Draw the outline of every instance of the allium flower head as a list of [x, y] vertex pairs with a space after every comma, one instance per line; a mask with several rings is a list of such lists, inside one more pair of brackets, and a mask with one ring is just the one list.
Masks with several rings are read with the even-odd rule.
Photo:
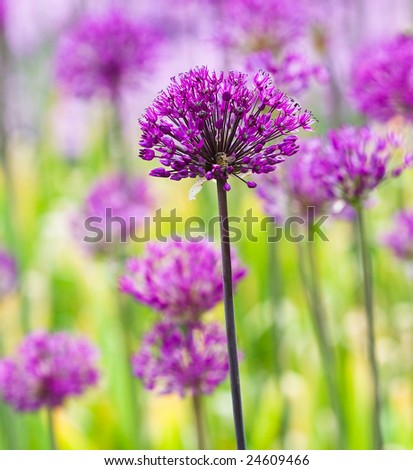
[[[160, 94], [146, 111], [140, 123], [143, 134], [140, 142], [141, 148], [140, 157], [147, 161], [157, 157], [163, 167], [152, 170], [151, 175], [179, 180], [189, 177], [199, 177], [226, 181], [224, 189], [229, 190], [230, 186], [227, 181], [231, 174], [239, 178], [249, 173], [268, 173], [274, 171], [277, 165], [283, 161], [285, 156], [292, 155], [298, 151], [297, 137], [289, 134], [300, 129], [310, 130], [313, 119], [311, 113], [302, 110], [297, 103], [273, 86], [267, 73], [256, 73], [251, 88], [247, 82], [247, 75], [237, 72], [222, 73], [209, 72], [206, 67], [191, 70], [173, 79], [168, 88]], [[248, 182], [249, 187], [255, 187], [256, 183]]]
[[396, 115], [401, 115], [408, 119], [413, 121], [413, 36], [400, 34], [400, 35], [366, 48], [355, 58], [353, 69], [353, 95], [360, 111], [371, 118], [384, 121], [389, 119]]
[[132, 359], [133, 369], [136, 376], [142, 380], [145, 388], [156, 391], [161, 394], [177, 393], [181, 396], [200, 394], [210, 394], [227, 376], [229, 368], [225, 333], [218, 324], [192, 324], [191, 326], [183, 327], [168, 323], [159, 323], [145, 336], [140, 350]]
[[413, 262], [413, 210], [399, 212], [396, 216], [394, 222], [394, 227], [392, 231], [386, 235], [384, 242], [391, 250], [395, 256], [406, 261]]
[[[121, 291], [130, 294], [138, 301], [163, 314], [171, 320], [180, 323], [198, 321], [201, 314], [211, 309], [223, 299], [223, 289], [221, 257], [219, 249], [211, 242], [205, 240], [197, 242], [171, 240], [167, 242], [152, 242], [147, 245], [145, 255], [141, 258], [133, 258], [128, 260], [126, 274], [120, 278], [119, 286]], [[234, 286], [245, 276], [246, 272], [240, 265], [237, 259], [233, 254], [233, 280]]]
[[69, 396], [82, 394], [88, 387], [97, 384], [98, 374], [96, 367], [97, 352], [87, 341], [62, 332], [51, 334], [43, 332], [35, 332], [26, 337], [19, 349], [15, 359], [1, 359], [0, 364], [0, 397], [18, 411], [34, 411], [44, 406], [51, 408], [61, 405]]
[[75, 95], [87, 98], [102, 90], [108, 93], [110, 97], [115, 98], [122, 87], [139, 87], [141, 81], [145, 74], [153, 70], [160, 41], [160, 33], [145, 23], [141, 23], [125, 15], [119, 10], [111, 10], [99, 16], [89, 16], [83, 19], [61, 42], [57, 56], [57, 77], [63, 88]]
[[341, 200], [351, 205], [356, 205], [365, 200], [376, 187], [389, 178], [399, 176], [410, 162], [411, 157], [405, 157], [403, 165], [391, 166], [396, 155], [399, 144], [397, 137], [393, 135], [382, 137], [367, 127], [356, 128], [352, 127], [345, 127], [330, 132], [328, 146], [319, 166], [319, 180], [323, 182], [329, 192], [332, 199]]
[[84, 203], [81, 213], [74, 222], [75, 236], [82, 239], [86, 236], [94, 238], [96, 234], [85, 233], [87, 219], [91, 221], [91, 225], [95, 231], [99, 230], [102, 235], [102, 240], [87, 243], [89, 247], [96, 251], [104, 251], [110, 248], [110, 244], [129, 241], [142, 224], [145, 216], [150, 212], [152, 202], [145, 183], [140, 177], [131, 177], [121, 173], [106, 175], [93, 185]]
[[0, 249], [0, 300], [9, 293], [13, 291], [17, 284], [17, 266], [16, 261], [13, 256], [4, 250]]
[[325, 185], [318, 183], [319, 175], [325, 149], [325, 142], [320, 138], [312, 138], [302, 143], [299, 153], [288, 161], [282, 168], [280, 173], [272, 173], [261, 178], [258, 194], [263, 199], [265, 212], [276, 219], [283, 219], [289, 215], [298, 215], [304, 217], [308, 216], [308, 210], [311, 206], [317, 214], [329, 213], [331, 208], [331, 196]]

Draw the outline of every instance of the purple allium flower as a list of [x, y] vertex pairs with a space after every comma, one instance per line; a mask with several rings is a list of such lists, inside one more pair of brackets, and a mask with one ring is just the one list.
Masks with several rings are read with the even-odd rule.
[[17, 284], [17, 264], [15, 258], [10, 254], [4, 250], [0, 249], [0, 300], [15, 289]]
[[313, 138], [302, 143], [298, 154], [290, 159], [282, 168], [280, 173], [272, 173], [263, 177], [258, 190], [258, 194], [263, 200], [265, 212], [273, 217], [283, 219], [288, 215], [298, 215], [305, 218], [308, 214], [308, 208], [313, 207], [316, 214], [327, 214], [331, 212], [331, 198], [328, 189], [322, 184], [317, 183], [325, 149], [325, 142], [320, 138]]
[[[93, 185], [84, 203], [81, 213], [74, 222], [74, 230], [76, 237], [88, 242], [89, 246], [95, 251], [104, 251], [110, 248], [111, 243], [128, 242], [142, 224], [145, 216], [150, 212], [152, 204], [146, 183], [140, 177], [129, 177], [122, 173], [107, 175]], [[98, 230], [102, 236], [100, 241], [85, 240], [85, 236], [95, 238]], [[88, 233], [87, 221], [89, 221], [89, 227], [93, 228], [93, 233]]]
[[370, 128], [366, 127], [357, 128], [353, 127], [343, 127], [343, 128], [329, 132], [327, 148], [318, 166], [319, 174], [319, 181], [325, 185], [332, 199], [344, 202], [353, 206], [365, 201], [373, 190], [381, 183], [389, 178], [399, 176], [404, 169], [411, 163], [411, 156], [406, 156], [402, 165], [390, 167], [391, 162], [400, 145], [396, 136], [390, 135], [383, 137], [379, 135]]
[[124, 14], [119, 10], [111, 10], [103, 14], [86, 17], [63, 39], [57, 54], [57, 77], [63, 88], [75, 95], [87, 98], [103, 90], [108, 93], [111, 98], [116, 98], [121, 88], [126, 87], [138, 88], [143, 76], [153, 70], [160, 40], [160, 33], [145, 23], [141, 23]]
[[401, 115], [408, 119], [413, 121], [413, 36], [400, 34], [388, 40], [377, 43], [363, 50], [354, 60], [353, 73], [353, 95], [360, 111], [369, 117], [384, 121], [389, 119], [396, 115]]
[[413, 210], [411, 209], [408, 211], [403, 211], [396, 214], [394, 221], [394, 229], [386, 235], [383, 242], [388, 246], [396, 257], [408, 261], [413, 262]]
[[35, 332], [26, 337], [20, 347], [17, 356], [13, 359], [4, 358], [0, 362], [0, 397], [18, 411], [34, 411], [44, 406], [51, 408], [61, 405], [68, 396], [82, 394], [88, 387], [96, 384], [98, 379], [98, 372], [96, 368], [97, 351], [86, 340], [61, 332], [50, 334], [43, 332]]
[[145, 336], [140, 350], [132, 359], [134, 373], [143, 383], [146, 389], [156, 391], [161, 394], [177, 393], [181, 396], [212, 393], [219, 384], [226, 379], [229, 368], [225, 333], [219, 324], [194, 324], [183, 327], [168, 323], [159, 323]]
[[296, 1], [284, 0], [233, 0], [229, 2], [222, 2], [223, 22], [218, 39], [222, 43], [246, 52], [269, 50], [276, 52], [288, 45], [296, 42], [299, 37], [305, 35], [309, 23], [311, 10], [306, 6], [306, 2], [301, 0]]
[[328, 75], [326, 69], [319, 65], [310, 64], [308, 58], [302, 54], [294, 52], [287, 53], [279, 59], [275, 59], [274, 54], [267, 50], [252, 53], [247, 59], [246, 66], [248, 71], [262, 69], [270, 73], [275, 83], [285, 89], [292, 95], [298, 94], [308, 89], [312, 81], [317, 81], [324, 84], [328, 79]]
[[[209, 72], [205, 66], [180, 75], [173, 79], [168, 88], [160, 94], [146, 111], [140, 123], [143, 134], [139, 144], [143, 147], [139, 156], [145, 160], [159, 159], [163, 167], [152, 170], [150, 175], [178, 180], [189, 177], [199, 177], [207, 179], [228, 180], [229, 176], [233, 175], [240, 179], [248, 173], [270, 173], [288, 156], [295, 154], [298, 150], [297, 137], [289, 134], [300, 129], [311, 130], [310, 126], [314, 121], [311, 113], [302, 110], [299, 105], [273, 86], [267, 73], [259, 73], [254, 76], [252, 87], [247, 85], [247, 75], [237, 72], [222, 73]], [[231, 187], [227, 181], [224, 187], [228, 191]], [[255, 187], [256, 183], [248, 182], [249, 187]]]
[[[168, 319], [182, 323], [189, 321], [198, 321], [201, 314], [211, 309], [223, 299], [223, 288], [221, 255], [219, 250], [211, 241], [203, 240], [198, 242], [182, 241], [170, 240], [166, 243], [158, 242], [147, 243], [145, 255], [141, 258], [132, 258], [127, 261], [127, 273], [120, 278], [119, 285], [120, 290], [131, 295], [138, 301], [165, 315]], [[233, 282], [234, 286], [245, 276], [246, 272], [240, 265], [238, 260], [233, 254]]]

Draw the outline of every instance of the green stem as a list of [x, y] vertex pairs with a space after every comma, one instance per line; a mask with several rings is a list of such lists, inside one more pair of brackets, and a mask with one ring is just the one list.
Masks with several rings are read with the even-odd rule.
[[380, 419], [381, 411], [381, 398], [379, 376], [379, 371], [375, 349], [375, 336], [374, 315], [372, 271], [371, 260], [368, 249], [365, 225], [364, 211], [361, 205], [356, 208], [357, 212], [357, 224], [362, 265], [364, 294], [365, 311], [367, 323], [368, 345], [368, 357], [373, 388], [374, 401], [372, 417], [373, 433], [373, 445], [375, 449], [383, 449], [383, 439]]
[[192, 397], [192, 401], [195, 419], [196, 425], [197, 438], [198, 450], [206, 450], [206, 437], [205, 430], [203, 409], [202, 402], [202, 396], [198, 394], [194, 394]]
[[[341, 449], [345, 449], [347, 446], [346, 427], [344, 414], [340, 398], [336, 373], [337, 369], [334, 353], [327, 328], [327, 318], [321, 293], [321, 287], [319, 283], [319, 276], [315, 251], [314, 248], [314, 242], [306, 242], [306, 250], [307, 264], [302, 253], [301, 258], [300, 267], [302, 280], [304, 285], [313, 325], [323, 366], [330, 402], [336, 418], [338, 427], [338, 444]], [[306, 263], [308, 266], [308, 274], [305, 268]]]
[[56, 438], [53, 415], [53, 409], [49, 407], [47, 407], [47, 417], [49, 433], [50, 445], [51, 450], [58, 450], [58, 448], [56, 442]]

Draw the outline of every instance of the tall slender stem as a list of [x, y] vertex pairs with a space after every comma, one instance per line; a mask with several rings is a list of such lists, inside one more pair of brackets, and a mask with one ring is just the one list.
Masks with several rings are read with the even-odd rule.
[[47, 407], [47, 417], [49, 433], [50, 444], [51, 450], [58, 450], [58, 448], [56, 442], [56, 437], [54, 425], [53, 413], [53, 409], [49, 407]]
[[363, 274], [364, 300], [367, 323], [368, 345], [368, 356], [372, 381], [374, 398], [373, 415], [373, 444], [375, 449], [383, 449], [383, 439], [380, 419], [381, 409], [381, 396], [380, 389], [379, 372], [375, 349], [374, 305], [373, 302], [373, 294], [372, 271], [371, 260], [368, 249], [365, 226], [364, 213], [363, 209], [360, 204], [357, 208], [357, 225], [358, 231]]
[[234, 310], [231, 257], [228, 214], [227, 194], [224, 188], [224, 180], [217, 180], [217, 191], [220, 222], [220, 232], [222, 259], [224, 294], [224, 303], [228, 354], [229, 358], [230, 380], [234, 422], [237, 446], [238, 450], [246, 450], [246, 445], [243, 418], [241, 392], [237, 345], [236, 330]]
[[201, 450], [206, 450], [206, 438], [204, 420], [203, 410], [202, 403], [202, 396], [199, 394], [194, 394], [192, 397], [192, 401], [195, 418], [196, 424], [197, 437], [198, 449]]

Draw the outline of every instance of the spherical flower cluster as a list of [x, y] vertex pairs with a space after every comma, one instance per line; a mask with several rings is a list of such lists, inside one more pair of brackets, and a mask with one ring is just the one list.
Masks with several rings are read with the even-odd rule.
[[274, 53], [288, 45], [296, 42], [299, 37], [305, 35], [310, 18], [311, 11], [303, 0], [294, 1], [286, 0], [233, 0], [229, 2], [222, 2], [223, 24], [216, 39], [222, 44], [247, 52], [269, 50]]
[[401, 34], [388, 40], [376, 44], [363, 50], [354, 60], [353, 73], [353, 88], [352, 92], [358, 108], [362, 113], [374, 119], [385, 121], [396, 115], [401, 115], [410, 120], [413, 120], [413, 36]]
[[289, 94], [296, 95], [301, 93], [308, 89], [313, 81], [317, 81], [322, 84], [328, 80], [328, 75], [326, 69], [319, 65], [309, 63], [308, 58], [302, 54], [295, 52], [291, 52], [284, 55], [279, 59], [275, 59], [274, 54], [267, 50], [252, 53], [247, 58], [246, 65], [247, 71], [262, 69], [269, 72], [274, 82], [279, 86], [286, 90]]
[[134, 374], [142, 380], [145, 387], [149, 390], [154, 390], [162, 394], [176, 393], [182, 396], [187, 395], [210, 394], [227, 376], [229, 368], [225, 333], [218, 324], [194, 324], [183, 327], [168, 323], [159, 323], [145, 336], [140, 350], [132, 359]]
[[[127, 261], [127, 273], [120, 278], [119, 287], [121, 291], [131, 295], [138, 301], [149, 306], [162, 314], [171, 321], [182, 323], [198, 321], [202, 313], [208, 311], [223, 299], [223, 287], [221, 258], [219, 249], [211, 242], [204, 240], [197, 242], [170, 240], [166, 243], [158, 242], [152, 242], [147, 245], [145, 255], [141, 258], [132, 258]], [[233, 282], [234, 286], [245, 276], [246, 272], [240, 265], [237, 259], [233, 254]]]
[[17, 265], [16, 261], [13, 256], [4, 250], [0, 249], [0, 300], [5, 296], [14, 290], [17, 284]]
[[325, 151], [325, 144], [322, 138], [313, 138], [302, 143], [299, 153], [288, 161], [282, 168], [281, 172], [272, 173], [262, 178], [258, 193], [263, 201], [265, 212], [278, 220], [290, 215], [297, 215], [306, 218], [309, 214], [309, 208], [314, 208], [314, 214], [329, 214], [331, 210], [331, 198], [327, 187], [319, 182], [320, 172], [320, 167]]
[[[81, 239], [88, 242], [88, 247], [95, 251], [106, 251], [110, 248], [112, 243], [128, 242], [143, 223], [144, 217], [149, 214], [152, 204], [146, 184], [138, 177], [130, 177], [125, 174], [120, 173], [107, 175], [94, 184], [86, 198], [80, 215], [74, 222], [74, 230], [76, 238]], [[93, 232], [89, 231], [92, 227]]]
[[60, 406], [69, 396], [82, 394], [88, 387], [97, 384], [98, 374], [96, 367], [97, 352], [87, 341], [62, 332], [51, 334], [43, 332], [36, 332], [27, 336], [20, 347], [15, 359], [1, 359], [0, 364], [0, 397], [18, 411], [35, 411], [45, 406], [50, 408]]
[[383, 137], [367, 127], [356, 128], [352, 127], [344, 127], [329, 133], [326, 151], [318, 166], [319, 180], [323, 182], [333, 200], [343, 201], [352, 206], [358, 205], [367, 199], [371, 192], [384, 181], [389, 178], [399, 176], [404, 169], [410, 164], [411, 156], [405, 156], [403, 164], [396, 166], [390, 166], [395, 157], [400, 145], [396, 136], [390, 135]]
[[396, 214], [394, 222], [394, 227], [392, 231], [386, 235], [384, 242], [391, 250], [395, 256], [406, 261], [413, 262], [413, 209], [408, 211], [403, 211]]
[[[236, 72], [222, 73], [209, 72], [206, 67], [200, 67], [174, 78], [168, 88], [160, 94], [146, 111], [140, 122], [142, 132], [140, 157], [146, 160], [158, 158], [163, 166], [152, 170], [151, 175], [179, 180], [189, 177], [201, 177], [207, 180], [215, 179], [225, 181], [224, 190], [230, 190], [228, 179], [231, 174], [241, 179], [249, 173], [268, 173], [274, 171], [277, 165], [284, 161], [284, 157], [295, 154], [298, 149], [297, 136], [287, 135], [300, 129], [310, 130], [313, 119], [311, 113], [302, 110], [297, 103], [273, 86], [267, 73], [259, 73], [254, 76], [252, 87], [248, 86], [246, 74]], [[249, 187], [255, 187], [257, 183], [249, 182]]]
[[83, 19], [62, 41], [58, 50], [56, 62], [57, 78], [63, 88], [72, 94], [89, 99], [94, 94], [103, 90], [115, 100], [122, 87], [138, 87], [145, 73], [152, 71], [155, 65], [155, 61], [160, 42], [160, 33], [146, 24], [132, 19], [118, 10], [111, 10], [101, 15], [94, 15]]

